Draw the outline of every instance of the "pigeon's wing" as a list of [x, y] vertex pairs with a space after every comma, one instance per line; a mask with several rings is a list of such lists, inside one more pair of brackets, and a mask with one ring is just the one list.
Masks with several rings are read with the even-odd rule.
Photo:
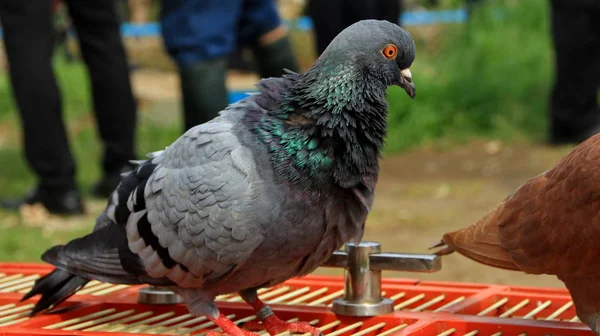
[[483, 264], [511, 270], [519, 270], [533, 274], [548, 274], [592, 277], [600, 275], [600, 250], [595, 246], [600, 238], [600, 146], [600, 136], [595, 136], [576, 148], [553, 168], [529, 180], [508, 197], [503, 203], [471, 226], [444, 235], [443, 241], [448, 247], [435, 253], [441, 255], [456, 251]]
[[523, 270], [530, 273], [544, 273], [560, 275], [585, 276], [600, 276], [600, 251], [597, 247], [597, 243], [600, 239], [600, 156], [600, 136], [595, 136], [576, 148], [553, 168], [545, 173], [530, 180], [522, 186], [506, 201], [498, 219], [500, 241], [509, 252], [512, 259]]
[[467, 227], [453, 232], [447, 233], [443, 236], [442, 243], [433, 247], [445, 247], [435, 253], [438, 255], [445, 255], [456, 251], [465, 256], [478, 262], [490, 266], [510, 270], [520, 270], [511, 258], [507, 249], [503, 247], [498, 234], [498, 216], [503, 210], [503, 205], [501, 205], [473, 224]]
[[143, 198], [140, 191], [131, 193], [128, 206], [131, 211], [126, 226], [130, 249], [139, 255], [148, 274], [157, 278], [167, 277], [182, 287], [200, 287], [207, 282], [215, 282], [229, 274], [246, 260], [252, 252], [263, 240], [261, 225], [269, 216], [268, 205], [262, 204], [264, 196], [262, 179], [258, 175], [251, 151], [242, 145], [232, 130], [233, 124], [219, 117], [213, 121], [197, 126], [189, 131], [161, 153], [152, 158], [152, 163], [156, 165], [143, 190]]

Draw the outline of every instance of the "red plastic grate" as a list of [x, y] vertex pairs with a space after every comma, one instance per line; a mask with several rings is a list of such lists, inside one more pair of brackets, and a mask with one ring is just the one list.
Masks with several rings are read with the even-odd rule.
[[[394, 301], [394, 313], [368, 318], [337, 316], [328, 309], [333, 299], [343, 296], [343, 281], [342, 277], [308, 276], [300, 279], [292, 279], [281, 285], [261, 290], [258, 295], [271, 305], [281, 319], [309, 321], [323, 330], [325, 335], [340, 336], [439, 335], [443, 336], [482, 335], [594, 335], [577, 317], [570, 297], [565, 289], [547, 289], [447, 282], [421, 282], [416, 279], [383, 279], [382, 289], [386, 296]], [[36, 279], [52, 270], [51, 266], [39, 264], [0, 263], [0, 334], [5, 335], [166, 335], [189, 334], [199, 335], [218, 328], [203, 317], [191, 316], [184, 305], [145, 305], [137, 303], [137, 286], [123, 286], [92, 282], [60, 306], [56, 313], [40, 315], [33, 318], [26, 317], [37, 297], [22, 303], [18, 301], [31, 287]], [[217, 303], [222, 312], [237, 322], [255, 320], [254, 312], [236, 294], [220, 296]]]

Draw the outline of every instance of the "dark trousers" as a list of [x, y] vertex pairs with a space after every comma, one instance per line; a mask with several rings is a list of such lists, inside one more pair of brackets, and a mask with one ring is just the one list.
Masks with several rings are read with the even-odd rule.
[[600, 2], [583, 0], [551, 0], [552, 35], [555, 51], [555, 82], [551, 95], [550, 106], [551, 118], [550, 127], [551, 137], [555, 140], [584, 140], [578, 138], [590, 136], [590, 132], [600, 131], [600, 109], [598, 105], [598, 90], [600, 86]]
[[401, 5], [401, 0], [310, 0], [308, 3], [308, 14], [311, 18], [313, 22], [318, 55], [322, 53], [333, 39], [343, 30], [347, 27], [361, 20], [372, 19], [387, 20], [398, 24], [400, 15], [402, 10]]
[[[13, 92], [20, 114], [24, 137], [24, 146], [26, 159], [39, 178], [40, 187], [50, 189], [65, 189], [75, 187], [75, 164], [69, 146], [64, 124], [62, 120], [62, 106], [60, 92], [52, 69], [53, 39], [53, 23], [50, 0], [29, 1], [17, 0], [0, 0], [0, 19], [4, 32], [4, 40]], [[136, 106], [131, 87], [126, 56], [122, 43], [113, 0], [68, 0], [67, 5], [79, 42], [84, 60], [89, 70], [94, 109], [99, 132], [104, 145], [103, 169], [105, 173], [117, 172], [128, 160], [134, 159], [134, 134], [136, 118]]]

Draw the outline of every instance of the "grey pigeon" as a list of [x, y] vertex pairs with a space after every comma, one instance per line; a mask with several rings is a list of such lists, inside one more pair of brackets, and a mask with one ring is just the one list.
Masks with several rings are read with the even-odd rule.
[[348, 241], [358, 242], [362, 237], [366, 218], [371, 206], [379, 169], [379, 159], [387, 127], [386, 89], [391, 85], [399, 85], [414, 99], [415, 89], [409, 68], [415, 59], [415, 45], [409, 33], [389, 21], [365, 20], [354, 24], [340, 33], [306, 73], [300, 74], [288, 71], [283, 77], [263, 79], [258, 84], [258, 92], [228, 107], [215, 119], [192, 128], [164, 150], [156, 152], [123, 177], [97, 220], [92, 233], [47, 250], [41, 258], [56, 267], [54, 271], [38, 280], [22, 300], [42, 294], [31, 315], [50, 309], [69, 297], [92, 279], [115, 284], [147, 284], [169, 287], [183, 298], [192, 314], [206, 317], [231, 336], [257, 335], [241, 329], [219, 312], [214, 300], [217, 295], [238, 292], [256, 311], [259, 318], [252, 329], [262, 326], [271, 334], [287, 331], [320, 334], [320, 330], [303, 322], [283, 322], [257, 296], [257, 289], [277, 285], [291, 278], [312, 272]]

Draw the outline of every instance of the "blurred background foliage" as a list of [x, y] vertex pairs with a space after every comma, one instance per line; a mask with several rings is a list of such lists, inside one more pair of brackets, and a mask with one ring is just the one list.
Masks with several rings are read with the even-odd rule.
[[[506, 143], [535, 143], [543, 141], [546, 133], [548, 96], [551, 83], [552, 52], [549, 33], [547, 1], [537, 0], [508, 1], [488, 0], [475, 10], [468, 23], [441, 24], [407, 27], [417, 42], [417, 60], [411, 68], [417, 88], [417, 98], [412, 100], [399, 88], [389, 88], [389, 130], [386, 151], [389, 155], [425, 147], [443, 147], [475, 140], [500, 140]], [[131, 62], [138, 67], [133, 76], [140, 107], [138, 135], [138, 153], [141, 158], [148, 152], [162, 149], [180, 135], [181, 121], [178, 99], [173, 93], [179, 89], [176, 84], [170, 86], [173, 67], [158, 38], [130, 38], [126, 43]], [[71, 145], [78, 163], [78, 177], [83, 192], [87, 192], [91, 183], [99, 177], [100, 148], [93, 116], [86, 68], [81, 61], [69, 62], [62, 52], [57, 52], [54, 63], [62, 93]], [[102, 200], [89, 202], [89, 215], [65, 219], [48, 217], [33, 210], [19, 214], [0, 212], [0, 260], [37, 261], [41, 253], [52, 244], [60, 243], [88, 231], [93, 224], [95, 216], [106, 203]], [[13, 100], [7, 73], [0, 69], [0, 197], [21, 195], [35, 182], [22, 156], [19, 121]], [[315, 57], [311, 33], [295, 29], [292, 25], [291, 29], [295, 49], [304, 68], [309, 67]], [[446, 9], [462, 7], [463, 0], [443, 0], [435, 7], [426, 2], [408, 1], [408, 8]], [[175, 96], [163, 99], [148, 89], [152, 85], [165, 85], [164, 91]], [[68, 48], [77, 54], [77, 41], [70, 40]], [[405, 220], [390, 212], [389, 223]], [[155, 18], [157, 7], [150, 9], [150, 19]]]

